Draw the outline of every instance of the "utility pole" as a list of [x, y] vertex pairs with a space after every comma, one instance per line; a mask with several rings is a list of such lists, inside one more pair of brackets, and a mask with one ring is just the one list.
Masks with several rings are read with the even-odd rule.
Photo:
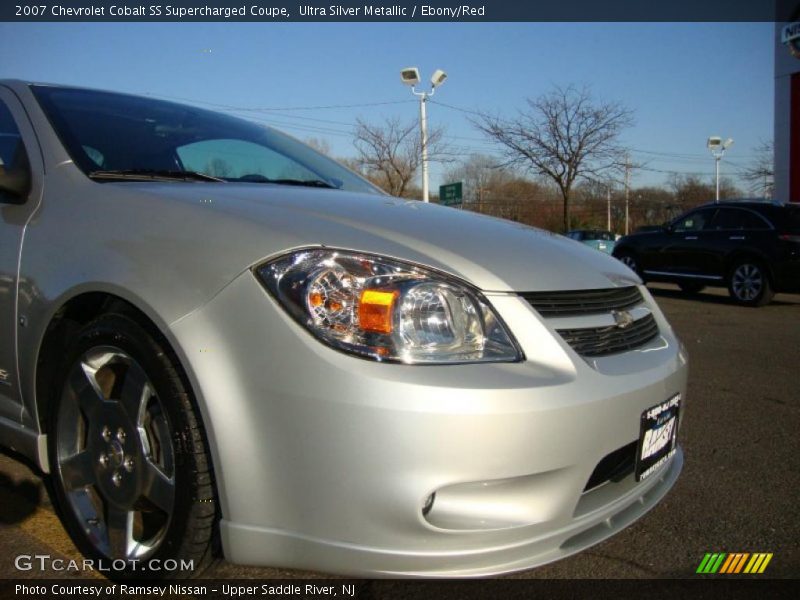
[[429, 202], [428, 148], [427, 127], [426, 104], [429, 97], [434, 95], [436, 88], [444, 83], [447, 76], [443, 70], [437, 69], [431, 77], [431, 88], [429, 92], [416, 90], [415, 86], [420, 83], [419, 70], [415, 67], [410, 67], [401, 70], [401, 79], [403, 83], [411, 87], [412, 93], [420, 98], [420, 121], [421, 143], [422, 189], [423, 202]]
[[610, 233], [611, 229], [611, 189], [609, 186], [607, 189], [607, 229]]
[[726, 151], [734, 142], [733, 138], [729, 138], [723, 142], [720, 136], [711, 136], [707, 142], [707, 146], [715, 160], [715, 175], [716, 185], [715, 202], [719, 202], [720, 198], [720, 162]]
[[420, 119], [421, 141], [422, 180], [422, 194], [424, 202], [429, 202], [429, 186], [428, 163], [427, 123], [426, 109], [426, 105], [428, 97], [427, 93], [418, 94], [420, 98]]
[[625, 171], [625, 235], [629, 235], [629, 199], [630, 177], [631, 167], [629, 158], [626, 154]]

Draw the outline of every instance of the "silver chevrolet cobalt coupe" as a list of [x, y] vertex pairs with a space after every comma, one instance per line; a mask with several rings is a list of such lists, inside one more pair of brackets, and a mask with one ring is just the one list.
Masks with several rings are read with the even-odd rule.
[[675, 482], [684, 461], [677, 439], [685, 398], [688, 357], [639, 277], [618, 261], [561, 236], [503, 220], [385, 195], [363, 179], [283, 133], [226, 115], [145, 97], [3, 80], [0, 96], [0, 443], [33, 461], [50, 479], [58, 512], [75, 544], [87, 557], [123, 566], [120, 576], [135, 574], [152, 561], [186, 560], [198, 574], [214, 559], [360, 575], [479, 576], [529, 568], [584, 550], [630, 525], [660, 501]]

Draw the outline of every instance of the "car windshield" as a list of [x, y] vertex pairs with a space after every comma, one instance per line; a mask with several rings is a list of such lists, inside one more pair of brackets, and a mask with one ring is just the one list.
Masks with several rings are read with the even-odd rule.
[[274, 129], [224, 114], [156, 99], [98, 91], [36, 85], [31, 88], [74, 162], [83, 172], [99, 181], [117, 181], [129, 179], [170, 178], [180, 181], [215, 181], [300, 185], [381, 194], [375, 186], [312, 148]]

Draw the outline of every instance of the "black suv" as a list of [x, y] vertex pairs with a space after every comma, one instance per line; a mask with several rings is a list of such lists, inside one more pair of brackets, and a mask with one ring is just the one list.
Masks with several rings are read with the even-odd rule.
[[775, 292], [800, 292], [800, 205], [749, 201], [712, 203], [695, 208], [655, 231], [638, 232], [620, 239], [612, 254], [634, 270], [646, 281], [661, 281], [677, 283], [686, 293], [697, 293], [707, 285], [727, 286], [732, 297], [743, 305], [760, 306], [768, 303]]

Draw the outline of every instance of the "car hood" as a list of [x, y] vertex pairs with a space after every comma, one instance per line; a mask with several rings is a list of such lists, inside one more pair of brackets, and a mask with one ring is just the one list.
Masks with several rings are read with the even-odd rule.
[[579, 243], [549, 232], [512, 222], [452, 208], [383, 196], [334, 190], [257, 184], [153, 183], [107, 183], [103, 188], [112, 187], [126, 195], [146, 196], [158, 201], [159, 220], [165, 219], [202, 238], [204, 249], [213, 252], [218, 263], [218, 252], [224, 252], [225, 261], [241, 269], [295, 248], [319, 245], [385, 255], [426, 265], [455, 275], [486, 291], [534, 291], [609, 288], [638, 282], [638, 278], [621, 263]]

